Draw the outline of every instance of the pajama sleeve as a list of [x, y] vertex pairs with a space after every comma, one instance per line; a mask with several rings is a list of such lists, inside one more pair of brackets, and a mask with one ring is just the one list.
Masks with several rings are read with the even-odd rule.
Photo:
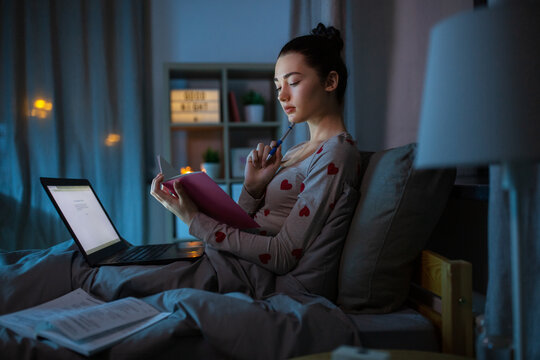
[[[195, 216], [190, 227], [190, 233], [203, 240], [210, 246], [221, 251], [228, 252], [264, 267], [277, 274], [285, 274], [294, 268], [312, 241], [319, 235], [331, 212], [340, 211], [338, 199], [344, 194], [349, 192], [347, 187], [356, 187], [357, 180], [357, 173], [358, 153], [355, 147], [344, 141], [330, 144], [326, 143], [319, 148], [314, 155], [303, 161], [310, 161], [296, 202], [291, 210], [280, 231], [274, 236], [267, 236], [245, 232], [218, 222], [210, 217], [200, 213]], [[266, 197], [272, 196], [267, 192]]]
[[243, 185], [242, 189], [238, 202], [238, 203], [242, 208], [247, 213], [252, 216], [261, 206], [264, 202], [264, 194], [261, 198], [257, 199], [251, 196], [251, 195], [246, 189]]

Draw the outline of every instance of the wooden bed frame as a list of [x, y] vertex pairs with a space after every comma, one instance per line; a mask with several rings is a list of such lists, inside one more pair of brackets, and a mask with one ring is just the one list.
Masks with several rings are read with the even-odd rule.
[[[473, 342], [472, 287], [472, 264], [462, 260], [450, 260], [432, 251], [424, 250], [415, 265], [415, 271], [407, 303], [427, 318], [433, 323], [439, 337], [442, 352], [455, 355], [467, 356], [462, 359], [474, 358]], [[389, 350], [392, 358], [401, 359], [417, 358], [422, 359], [433, 359], [438, 353], [415, 351]], [[330, 352], [295, 357], [291, 360], [331, 360]]]
[[474, 353], [473, 345], [474, 341], [474, 327], [472, 311], [472, 264], [462, 260], [450, 260], [432, 251], [424, 250], [421, 254], [416, 272], [414, 276], [409, 297], [409, 304], [426, 317], [431, 320], [438, 332], [442, 352], [473, 357]]

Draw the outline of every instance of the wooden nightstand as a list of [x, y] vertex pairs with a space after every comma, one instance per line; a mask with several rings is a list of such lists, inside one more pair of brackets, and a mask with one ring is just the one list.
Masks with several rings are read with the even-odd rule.
[[[407, 350], [388, 350], [391, 356], [391, 360], [475, 360], [471, 357], [461, 356], [449, 354], [430, 352]], [[331, 353], [325, 353], [315, 354], [294, 358], [290, 360], [331, 360]]]

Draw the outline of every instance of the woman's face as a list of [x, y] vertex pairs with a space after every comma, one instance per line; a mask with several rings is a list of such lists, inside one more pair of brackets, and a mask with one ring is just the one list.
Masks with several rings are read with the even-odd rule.
[[290, 122], [298, 123], [324, 115], [325, 105], [329, 97], [316, 71], [306, 63], [302, 54], [296, 53], [288, 53], [278, 58], [275, 68], [275, 77], [274, 79], [277, 91], [277, 97]]

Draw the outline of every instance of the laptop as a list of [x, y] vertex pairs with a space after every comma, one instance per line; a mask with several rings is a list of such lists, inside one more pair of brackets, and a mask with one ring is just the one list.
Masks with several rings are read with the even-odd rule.
[[82, 179], [48, 178], [43, 177], [39, 179], [45, 190], [81, 252], [90, 266], [141, 264], [162, 264], [184, 259], [189, 259], [193, 260], [198, 258], [204, 253], [204, 244], [200, 241], [193, 241], [165, 244], [134, 246], [120, 236], [114, 225], [88, 180]]

